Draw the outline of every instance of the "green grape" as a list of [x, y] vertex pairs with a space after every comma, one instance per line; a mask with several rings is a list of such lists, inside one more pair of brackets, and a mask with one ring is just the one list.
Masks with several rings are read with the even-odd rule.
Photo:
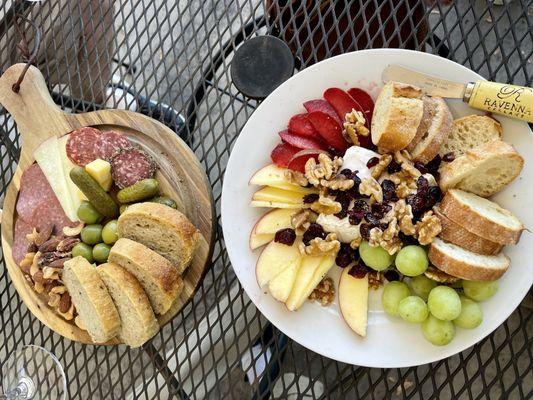
[[413, 245], [409, 245], [402, 248], [398, 253], [396, 257], [395, 262], [397, 269], [404, 275], [412, 277], [423, 274], [426, 270], [428, 266], [428, 259], [426, 251], [421, 246]]
[[455, 334], [455, 328], [453, 323], [449, 321], [444, 321], [437, 318], [430, 314], [428, 318], [422, 323], [422, 331], [425, 338], [430, 342], [435, 345], [441, 346], [450, 343], [453, 338]]
[[467, 329], [471, 329], [475, 328], [480, 325], [483, 319], [483, 316], [481, 308], [476, 302], [464, 296], [460, 296], [461, 304], [461, 313], [453, 322], [459, 327]]
[[87, 224], [94, 224], [98, 222], [102, 219], [102, 216], [94, 207], [89, 201], [82, 201], [77, 211], [77, 215], [79, 219], [83, 222]]
[[362, 241], [359, 247], [359, 254], [364, 263], [369, 267], [377, 271], [381, 271], [385, 269], [392, 264], [392, 256], [385, 250], [381, 246], [376, 247], [372, 247], [367, 241]]
[[381, 300], [382, 300], [382, 305], [385, 311], [390, 315], [397, 316], [398, 314], [398, 306], [401, 300], [402, 300], [410, 295], [410, 291], [407, 284], [397, 281], [387, 283], [384, 287]]
[[441, 320], [450, 321], [458, 317], [461, 312], [461, 304], [460, 297], [454, 289], [447, 286], [438, 286], [432, 289], [428, 297], [428, 307], [432, 315]]
[[427, 317], [429, 313], [428, 309], [426, 304], [422, 298], [417, 296], [408, 296], [399, 302], [398, 309], [399, 314], [401, 318], [408, 322], [416, 323], [420, 323], [424, 321]]
[[92, 247], [85, 243], [81, 242], [75, 245], [72, 249], [72, 256], [73, 258], [79, 256], [83, 257], [83, 258], [87, 259], [87, 261], [91, 263], [94, 261], [93, 258], [93, 254]]
[[111, 246], [108, 245], [103, 243], [98, 243], [100, 244], [96, 244], [92, 250], [92, 254], [95, 261], [100, 264], [105, 263], [107, 262]]
[[103, 242], [107, 244], [111, 244], [115, 243], [118, 239], [118, 233], [117, 220], [111, 220], [104, 226], [102, 232], [102, 236]]
[[466, 296], [476, 301], [482, 301], [487, 299], [493, 296], [497, 292], [498, 288], [498, 281], [471, 281], [463, 280], [463, 289]]
[[88, 225], [83, 228], [81, 232], [81, 238], [83, 242], [90, 245], [94, 245], [102, 242], [102, 226], [98, 224], [94, 224], [92, 225]]
[[424, 300], [427, 301], [429, 294], [434, 287], [438, 286], [436, 282], [428, 278], [424, 275], [420, 275], [412, 278], [410, 284], [411, 282], [411, 287], [414, 293], [419, 296]]

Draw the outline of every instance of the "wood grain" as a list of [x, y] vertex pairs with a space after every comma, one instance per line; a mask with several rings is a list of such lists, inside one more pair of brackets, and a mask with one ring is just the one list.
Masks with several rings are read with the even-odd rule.
[[[133, 141], [141, 145], [158, 161], [159, 169], [157, 176], [163, 193], [175, 199], [178, 203], [180, 209], [201, 232], [202, 238], [199, 248], [183, 277], [185, 283], [183, 291], [169, 312], [158, 318], [161, 326], [169, 322], [193, 295], [211, 259], [214, 230], [214, 205], [209, 183], [201, 165], [192, 151], [174, 132], [161, 123], [141, 114], [122, 110], [105, 110], [79, 114], [66, 113], [56, 106], [49, 94], [43, 77], [39, 70], [30, 66], [18, 94], [11, 90], [25, 64], [16, 64], [8, 69], [0, 78], [0, 102], [14, 118], [22, 138], [22, 151], [17, 169], [6, 193], [1, 220], [1, 232], [4, 257], [12, 282], [24, 302], [30, 310], [40, 321], [59, 334], [72, 340], [89, 344], [93, 343], [87, 333], [58, 315], [46, 304], [46, 296], [37, 294], [27, 283], [20, 268], [13, 259], [11, 251], [14, 233], [14, 223], [17, 217], [15, 207], [20, 185], [22, 172], [34, 162], [33, 151], [46, 139], [52, 136], [62, 136], [79, 127], [90, 126], [103, 130], [112, 129], [124, 133]], [[119, 344], [115, 340], [105, 344]]]

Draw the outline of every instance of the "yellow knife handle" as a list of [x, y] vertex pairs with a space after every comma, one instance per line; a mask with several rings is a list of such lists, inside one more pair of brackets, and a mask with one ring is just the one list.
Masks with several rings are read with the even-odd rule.
[[531, 88], [485, 81], [480, 81], [473, 83], [469, 83], [466, 88], [464, 100], [472, 107], [483, 110], [508, 116], [514, 118], [521, 119], [528, 122], [533, 122], [533, 89]]

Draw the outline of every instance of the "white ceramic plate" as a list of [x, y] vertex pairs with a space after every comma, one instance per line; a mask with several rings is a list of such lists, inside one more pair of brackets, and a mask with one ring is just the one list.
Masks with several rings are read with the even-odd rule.
[[[243, 287], [258, 309], [279, 329], [300, 344], [320, 354], [342, 362], [364, 366], [385, 368], [414, 366], [439, 360], [460, 352], [487, 336], [508, 318], [527, 293], [533, 282], [533, 235], [526, 231], [518, 245], [504, 249], [512, 260], [511, 267], [501, 280], [498, 293], [482, 305], [485, 320], [474, 330], [457, 329], [455, 339], [445, 347], [434, 346], [425, 340], [419, 324], [409, 324], [385, 314], [380, 304], [381, 291], [371, 291], [367, 337], [361, 338], [351, 331], [339, 314], [337, 300], [330, 307], [322, 307], [314, 302], [306, 302], [298, 312], [290, 312], [257, 285], [255, 274], [255, 266], [260, 250], [250, 251], [248, 244], [249, 233], [257, 219], [267, 210], [252, 208], [249, 204], [253, 193], [258, 187], [249, 186], [248, 181], [255, 171], [270, 163], [270, 152], [279, 140], [277, 133], [285, 128], [291, 116], [304, 111], [302, 102], [321, 97], [324, 90], [330, 87], [348, 88], [357, 86], [365, 89], [375, 98], [381, 86], [381, 72], [387, 65], [397, 63], [447, 79], [465, 83], [483, 78], [469, 69], [446, 59], [420, 52], [391, 49], [378, 49], [349, 53], [326, 60], [308, 68], [294, 76], [279, 87], [262, 103], [247, 122], [235, 144], [226, 171], [222, 196], [222, 222], [226, 246], [234, 269]], [[533, 160], [533, 136], [526, 123], [497, 116], [503, 127], [505, 140], [514, 145], [527, 161], [519, 179], [494, 197], [501, 205], [517, 214], [527, 227], [533, 228]], [[448, 102], [455, 118], [478, 112], [457, 99]], [[334, 266], [330, 273], [337, 285], [341, 269]]]

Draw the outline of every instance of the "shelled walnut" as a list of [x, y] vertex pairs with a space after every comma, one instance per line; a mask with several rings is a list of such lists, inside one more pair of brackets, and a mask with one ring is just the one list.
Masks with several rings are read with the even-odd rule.
[[327, 306], [332, 303], [335, 297], [335, 289], [333, 280], [329, 277], [327, 277], [322, 280], [312, 292], [309, 297], [309, 300], [314, 301], [318, 301], [323, 306]]

